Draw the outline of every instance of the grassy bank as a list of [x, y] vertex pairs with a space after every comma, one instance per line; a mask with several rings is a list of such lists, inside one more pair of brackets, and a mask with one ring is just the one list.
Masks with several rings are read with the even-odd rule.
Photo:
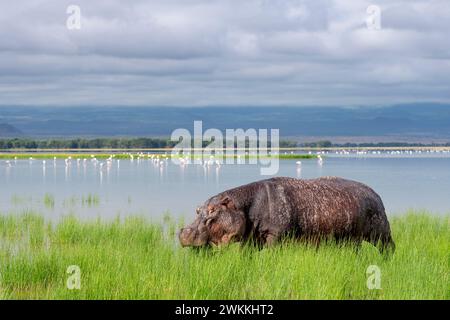
[[[214, 299], [418, 299], [449, 299], [449, 228], [450, 216], [436, 217], [423, 212], [414, 212], [390, 219], [397, 248], [395, 254], [389, 259], [380, 255], [376, 249], [365, 243], [358, 252], [351, 246], [338, 247], [330, 244], [321, 246], [317, 249], [290, 241], [274, 247], [258, 250], [249, 246], [232, 245], [226, 248], [203, 250], [181, 249], [174, 240], [176, 230], [182, 222], [176, 222], [166, 217], [163, 223], [153, 223], [141, 217], [110, 221], [80, 221], [73, 217], [67, 217], [58, 222], [47, 222], [39, 214], [29, 213], [18, 215], [0, 215], [0, 298], [9, 299]], [[70, 290], [65, 286], [68, 278], [67, 268], [72, 265], [80, 266], [81, 274], [81, 290]], [[370, 265], [377, 265], [381, 271], [381, 289], [368, 290], [366, 270]]]
[[[29, 152], [27, 153], [0, 153], [0, 160], [28, 160], [31, 158], [35, 160], [67, 159], [70, 157], [75, 160], [78, 159], [88, 159], [95, 158], [99, 160], [104, 160], [110, 158], [113, 154], [115, 159], [138, 159], [139, 155], [135, 153], [130, 154], [126, 153], [37, 153]], [[273, 155], [273, 157], [277, 157], [280, 159], [313, 159], [317, 158], [317, 155], [311, 154], [292, 154], [285, 154]], [[153, 157], [169, 158], [173, 156], [169, 153], [146, 153], [141, 155], [141, 159], [147, 159]], [[219, 156], [218, 154], [217, 159], [232, 158], [237, 158], [237, 156], [231, 156], [225, 155]], [[246, 159], [253, 158], [251, 159], [257, 158], [257, 155], [250, 154], [245, 156]], [[192, 159], [197, 159], [203, 157], [199, 154], [189, 156]], [[261, 158], [268, 158], [272, 156], [261, 156]], [[182, 156], [175, 155], [175, 157], [180, 157]], [[210, 159], [206, 155], [205, 158]]]

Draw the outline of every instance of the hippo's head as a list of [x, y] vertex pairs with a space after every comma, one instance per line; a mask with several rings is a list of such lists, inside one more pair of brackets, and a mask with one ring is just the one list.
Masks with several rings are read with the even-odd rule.
[[217, 245], [221, 245], [240, 240], [244, 236], [246, 222], [245, 215], [243, 211], [237, 209], [232, 199], [228, 196], [219, 195], [210, 199], [203, 205], [197, 208], [197, 216], [194, 222], [188, 226], [180, 230], [179, 235], [179, 239], [182, 246], [202, 246], [208, 244]]

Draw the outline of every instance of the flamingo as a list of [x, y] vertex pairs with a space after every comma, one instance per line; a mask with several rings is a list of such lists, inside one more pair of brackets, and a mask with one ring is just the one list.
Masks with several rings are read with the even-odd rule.
[[318, 164], [321, 165], [323, 164], [323, 160], [321, 156], [319, 154], [318, 157]]

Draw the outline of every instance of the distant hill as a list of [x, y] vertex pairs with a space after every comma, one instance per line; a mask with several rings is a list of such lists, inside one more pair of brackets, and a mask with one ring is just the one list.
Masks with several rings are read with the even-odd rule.
[[279, 128], [282, 137], [371, 137], [386, 137], [399, 138], [412, 137], [419, 140], [450, 139], [450, 104], [420, 103], [422, 104], [407, 104], [384, 107], [360, 107], [356, 108], [336, 107], [266, 107], [262, 108], [252, 107], [211, 107], [205, 108], [149, 107], [89, 107], [58, 108], [42, 107], [0, 107], [0, 122], [10, 123], [2, 130], [11, 133], [14, 127], [21, 131], [24, 135], [36, 137], [68, 137], [81, 136], [86, 137], [109, 136], [168, 136], [175, 128], [188, 128], [192, 133], [194, 120], [203, 120], [203, 128], [217, 128], [223, 130], [227, 128]]
[[21, 136], [22, 134], [22, 132], [13, 126], [9, 124], [5, 123], [0, 123], [0, 138], [2, 137], [6, 137]]

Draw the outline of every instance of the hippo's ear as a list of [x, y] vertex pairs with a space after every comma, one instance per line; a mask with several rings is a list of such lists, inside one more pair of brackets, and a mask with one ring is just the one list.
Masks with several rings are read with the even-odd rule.
[[229, 196], [225, 196], [225, 197], [221, 199], [220, 204], [230, 209], [236, 209], [235, 205], [231, 198]]

